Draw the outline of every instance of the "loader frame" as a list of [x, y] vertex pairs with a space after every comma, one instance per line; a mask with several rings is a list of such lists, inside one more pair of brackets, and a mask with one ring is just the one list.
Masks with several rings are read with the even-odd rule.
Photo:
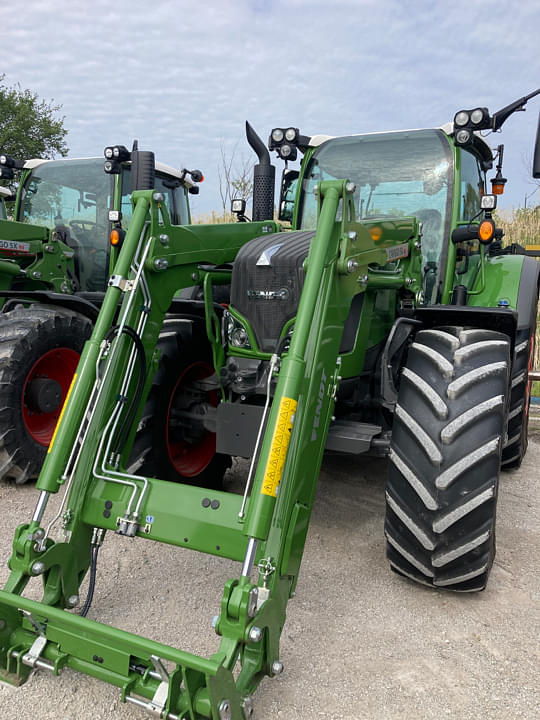
[[[269, 378], [277, 381], [253, 474], [243, 496], [134, 475], [125, 470], [140, 413], [160, 358], [156, 346], [163, 321], [177, 291], [198, 281], [207, 288], [206, 325], [218, 366], [221, 348], [208, 295], [213, 278], [223, 282], [223, 265], [233, 261], [238, 249], [252, 237], [277, 230], [274, 221], [217, 226], [172, 227], [162, 196], [152, 191], [133, 192], [134, 214], [92, 335], [86, 345], [37, 485], [40, 495], [32, 520], [17, 529], [10, 561], [11, 576], [0, 595], [0, 659], [3, 681], [22, 684], [34, 668], [45, 668], [57, 674], [66, 666], [120, 687], [122, 700], [144, 707], [153, 715], [170, 720], [208, 718], [231, 720], [251, 717], [252, 694], [263, 677], [281, 673], [279, 646], [288, 601], [296, 586], [319, 473], [340, 376], [340, 340], [351, 299], [364, 289], [369, 263], [386, 264], [395, 255], [385, 247], [375, 247], [367, 229], [356, 223], [350, 203], [354, 185], [345, 181], [327, 181], [319, 185], [318, 226], [306, 263], [308, 269], [289, 350], [280, 357], [272, 356]], [[107, 530], [129, 538], [135, 535], [228, 558], [241, 562], [240, 575], [226, 583], [214, 631], [222, 638], [218, 651], [207, 660], [76, 615], [73, 609], [80, 604], [80, 585], [102, 541]], [[411, 217], [405, 245], [402, 227], [396, 242], [404, 257], [399, 274], [411, 293], [421, 291], [419, 224]], [[22, 596], [30, 577], [43, 577], [43, 597], [39, 603]], [[52, 520], [44, 521], [48, 498], [63, 491], [61, 509]], [[340, 200], [347, 210], [336, 220]], [[163, 667], [166, 660], [174, 664], [172, 672]]]

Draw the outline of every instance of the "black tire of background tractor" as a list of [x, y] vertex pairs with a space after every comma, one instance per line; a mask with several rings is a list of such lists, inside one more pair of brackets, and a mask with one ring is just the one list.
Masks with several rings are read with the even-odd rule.
[[[181, 429], [168, 422], [173, 406], [173, 395], [178, 399], [178, 388], [188, 389], [190, 378], [207, 376], [213, 373], [211, 348], [204, 338], [182, 340], [182, 326], [174, 321], [166, 322], [157, 345], [162, 352], [160, 365], [156, 373], [139, 425], [128, 467], [129, 471], [151, 477], [218, 490], [223, 488], [223, 475], [231, 465], [231, 456], [215, 453], [215, 434], [207, 432], [190, 439], [192, 444], [184, 442]], [[218, 393], [212, 390], [204, 399], [217, 406]]]
[[512, 372], [510, 401], [508, 417], [507, 438], [503, 449], [501, 464], [503, 470], [515, 469], [519, 467], [526, 453], [528, 442], [528, 426], [531, 384], [528, 374], [533, 368], [534, 361], [536, 322], [531, 327], [517, 331]]
[[443, 589], [472, 592], [484, 589], [495, 554], [495, 524], [499, 468], [506, 419], [509, 389], [509, 338], [505, 335], [489, 330], [444, 327], [417, 332], [402, 373], [392, 435], [386, 497], [385, 533], [387, 540], [387, 556], [394, 571], [423, 584]]
[[0, 316], [0, 477], [13, 480], [20, 484], [37, 478], [81, 352], [85, 341], [91, 335], [92, 325], [87, 318], [75, 312], [61, 308], [35, 304], [27, 308], [18, 307], [12, 311]]

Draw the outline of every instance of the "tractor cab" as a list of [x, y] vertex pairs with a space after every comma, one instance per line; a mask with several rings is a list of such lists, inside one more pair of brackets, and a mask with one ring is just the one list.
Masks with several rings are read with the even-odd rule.
[[[24, 165], [25, 171], [18, 194], [15, 215], [18, 221], [56, 231], [58, 237], [74, 251], [75, 271], [80, 288], [85, 291], [104, 291], [109, 271], [110, 245], [108, 241], [110, 229], [109, 210], [119, 206], [123, 230], [127, 230], [132, 216], [131, 193], [131, 163], [122, 163], [119, 174], [106, 174], [102, 158], [84, 158], [80, 159], [44, 160], [29, 160]], [[155, 188], [163, 195], [172, 220], [175, 224], [184, 225], [190, 222], [187, 194], [193, 184], [185, 180], [180, 172], [171, 167], [156, 163]]]
[[[475, 146], [467, 149], [455, 148], [444, 128], [367, 134], [333, 138], [318, 135], [310, 139], [300, 172], [288, 168], [283, 175], [280, 202], [280, 219], [291, 220], [297, 229], [314, 229], [316, 225], [318, 201], [315, 190], [320, 181], [347, 178], [355, 184], [354, 201], [356, 221], [366, 226], [377, 237], [379, 222], [415, 216], [422, 225], [422, 249], [424, 304], [440, 303], [447, 252], [447, 242], [452, 224], [467, 223], [479, 213], [485, 189], [485, 171], [491, 164], [491, 149], [479, 139]], [[396, 268], [387, 268], [385, 272], [392, 272]]]

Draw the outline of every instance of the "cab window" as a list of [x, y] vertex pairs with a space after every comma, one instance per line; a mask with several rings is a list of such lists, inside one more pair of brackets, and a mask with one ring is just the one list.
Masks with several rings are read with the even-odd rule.
[[469, 152], [461, 149], [461, 172], [460, 199], [459, 220], [468, 222], [480, 212], [480, 202], [485, 186], [485, 173], [481, 168], [480, 163], [477, 157]]
[[[187, 197], [187, 189], [173, 178], [156, 172], [155, 183], [155, 189], [163, 194], [165, 199], [165, 204], [170, 215], [172, 223], [176, 225], [184, 225], [189, 224], [190, 220], [189, 213], [189, 207]], [[127, 229], [132, 218], [133, 210], [131, 200], [131, 181], [130, 176], [131, 170], [131, 166], [124, 166], [122, 176], [122, 196], [121, 205], [123, 228]]]

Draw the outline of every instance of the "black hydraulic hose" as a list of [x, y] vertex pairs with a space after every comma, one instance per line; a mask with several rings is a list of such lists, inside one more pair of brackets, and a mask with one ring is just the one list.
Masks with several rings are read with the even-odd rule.
[[92, 544], [90, 554], [90, 575], [89, 586], [85, 602], [79, 614], [82, 617], [86, 617], [92, 603], [95, 589], [97, 566], [97, 560], [99, 548], [101, 546]]
[[[129, 404], [128, 410], [125, 414], [120, 427], [114, 447], [112, 449], [114, 454], [119, 453], [123, 447], [141, 398], [144, 387], [146, 376], [146, 358], [144, 346], [139, 336], [134, 329], [129, 326], [123, 326], [122, 331], [132, 339], [135, 345], [139, 362], [138, 365], [138, 376], [135, 391]], [[119, 329], [118, 324], [109, 330], [105, 338], [106, 340], [110, 340]]]

